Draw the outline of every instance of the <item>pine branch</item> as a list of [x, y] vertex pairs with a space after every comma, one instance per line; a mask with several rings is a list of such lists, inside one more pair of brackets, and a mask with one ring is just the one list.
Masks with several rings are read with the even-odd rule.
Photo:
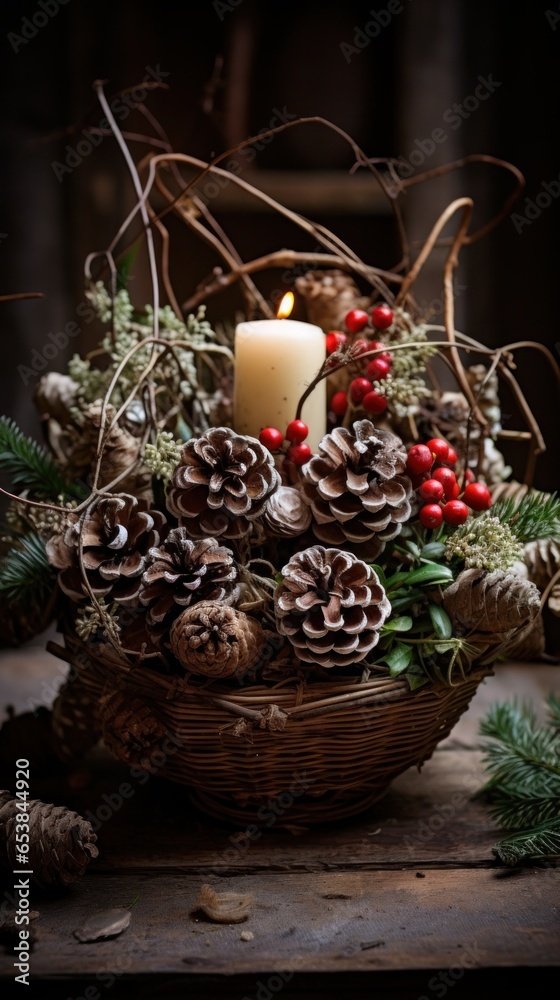
[[539, 539], [552, 538], [560, 539], [560, 498], [555, 494], [548, 496], [542, 493], [537, 492], [528, 494], [519, 500], [514, 497], [499, 500], [492, 506], [492, 515], [499, 518], [502, 522], [506, 523], [519, 541], [523, 543]]
[[43, 604], [52, 591], [55, 581], [55, 573], [48, 561], [44, 540], [37, 533], [31, 533], [14, 541], [14, 545], [0, 562], [0, 598], [15, 603], [22, 601], [31, 606]]
[[494, 741], [484, 745], [484, 762], [490, 777], [482, 791], [488, 793], [494, 818], [506, 829], [516, 829], [521, 831], [497, 844], [493, 849], [494, 854], [510, 866], [531, 858], [548, 858], [560, 854], [560, 700], [551, 695], [548, 701], [552, 725], [540, 726], [530, 706], [514, 703], [504, 703], [493, 705], [480, 726], [481, 733]]
[[532, 829], [520, 832], [502, 841], [493, 847], [493, 853], [507, 865], [512, 866], [530, 859], [539, 859], [554, 858], [560, 855], [560, 817], [550, 822], [546, 822]]
[[3, 416], [0, 420], [0, 468], [10, 473], [14, 485], [23, 487], [31, 492], [36, 498], [44, 500], [54, 500], [61, 495], [65, 498], [83, 498], [82, 488], [76, 484], [69, 484], [53, 460], [43, 448], [31, 439], [26, 437], [13, 420]]

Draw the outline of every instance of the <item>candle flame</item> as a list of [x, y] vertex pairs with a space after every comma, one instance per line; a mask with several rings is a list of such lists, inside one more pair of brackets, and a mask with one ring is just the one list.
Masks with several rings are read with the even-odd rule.
[[283, 297], [279, 305], [277, 313], [277, 318], [282, 319], [289, 317], [292, 311], [294, 304], [294, 295], [291, 291], [287, 291]]

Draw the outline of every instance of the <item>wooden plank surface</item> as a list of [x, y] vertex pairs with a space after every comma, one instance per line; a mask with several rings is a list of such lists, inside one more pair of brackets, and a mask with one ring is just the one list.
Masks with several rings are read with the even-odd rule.
[[[560, 886], [560, 870], [545, 871], [526, 870], [510, 878], [494, 871], [425, 871], [420, 879], [413, 870], [300, 874], [260, 874], [213, 880], [217, 889], [251, 893], [255, 899], [252, 916], [242, 925], [211, 924], [190, 914], [203, 878], [191, 875], [177, 876], [163, 872], [88, 876], [68, 895], [51, 901], [40, 918], [40, 937], [32, 956], [35, 977], [66, 975], [96, 975], [101, 966], [137, 973], [254, 973], [268, 969], [298, 972], [385, 970], [447, 968], [468, 956], [470, 967], [518, 965], [522, 954], [524, 966], [560, 965], [557, 911]], [[118, 939], [90, 944], [80, 944], [72, 934], [94, 910], [128, 904], [137, 897], [130, 926]], [[0, 973], [10, 974], [10, 957], [0, 957]], [[243, 930], [255, 934], [252, 941], [241, 940]]]

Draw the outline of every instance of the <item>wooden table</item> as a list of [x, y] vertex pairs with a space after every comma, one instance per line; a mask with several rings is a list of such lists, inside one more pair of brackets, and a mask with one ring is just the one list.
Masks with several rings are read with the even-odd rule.
[[[117, 997], [252, 998], [337, 996], [344, 990], [353, 997], [456, 998], [502, 992], [540, 994], [546, 969], [559, 965], [558, 911], [560, 868], [541, 864], [509, 872], [495, 862], [490, 848], [498, 836], [485, 805], [470, 798], [482, 782], [477, 722], [492, 701], [515, 695], [533, 699], [540, 708], [549, 690], [560, 691], [560, 672], [556, 666], [515, 664], [496, 667], [496, 675], [485, 682], [468, 712], [420, 774], [411, 770], [400, 777], [382, 802], [361, 817], [317, 829], [288, 831], [278, 823], [253, 841], [193, 810], [184, 789], [153, 777], [142, 786], [100, 748], [67, 775], [38, 780], [35, 791], [43, 797], [104, 818], [98, 831], [100, 856], [80, 883], [54, 897], [35, 892], [32, 906], [40, 912], [32, 961], [33, 982], [45, 999]], [[0, 655], [0, 704], [28, 708], [30, 698], [47, 700], [61, 668], [37, 645]], [[191, 916], [192, 905], [203, 881], [218, 888], [252, 892], [255, 901], [252, 916], [242, 925], [217, 925]], [[79, 944], [72, 932], [96, 909], [128, 905], [136, 898], [130, 927], [119, 938], [95, 944]], [[15, 993], [11, 954], [0, 956], [3, 997]], [[119, 800], [117, 789], [123, 781], [133, 784], [133, 797]], [[251, 931], [252, 940], [242, 940], [243, 931]]]

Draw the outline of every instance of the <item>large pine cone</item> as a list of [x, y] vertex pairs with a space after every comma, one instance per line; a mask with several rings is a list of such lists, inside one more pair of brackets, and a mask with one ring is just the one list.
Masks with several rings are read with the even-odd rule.
[[[29, 817], [29, 840], [28, 865], [33, 883], [42, 888], [53, 886], [68, 886], [81, 877], [92, 859], [98, 856], [98, 850], [95, 844], [97, 838], [89, 821], [63, 806], [44, 803], [38, 800], [31, 800], [26, 804]], [[0, 791], [0, 865], [12, 869], [18, 867], [16, 860], [19, 850], [16, 838], [16, 826], [21, 810], [16, 809], [16, 801], [8, 791]]]
[[201, 437], [188, 441], [184, 446], [180, 463], [175, 470], [167, 495], [167, 506], [171, 513], [180, 518], [192, 537], [199, 538], [218, 536], [229, 538], [240, 538], [248, 533], [251, 521], [263, 513], [269, 496], [277, 489], [281, 481], [270, 452], [255, 438], [239, 435], [227, 427], [211, 428]]
[[469, 569], [461, 572], [455, 581], [444, 592], [443, 605], [451, 619], [454, 635], [463, 636], [472, 644], [483, 649], [519, 638], [540, 613], [540, 595], [535, 585], [518, 574], [498, 570], [491, 572], [479, 569]]
[[110, 689], [101, 696], [99, 703], [99, 717], [105, 745], [117, 757], [132, 765], [141, 766], [143, 770], [155, 774], [162, 765], [162, 753], [165, 759], [166, 732], [163, 725], [156, 719], [148, 705], [139, 699], [130, 696], [130, 692], [122, 689]]
[[175, 621], [171, 630], [171, 646], [175, 655], [183, 667], [193, 673], [216, 678], [223, 678], [241, 674], [255, 666], [264, 643], [264, 635], [258, 622], [242, 612], [215, 602], [197, 604], [183, 612]]
[[81, 537], [83, 548], [83, 567], [89, 583], [95, 595], [131, 607], [138, 605], [142, 574], [147, 566], [149, 550], [158, 545], [165, 522], [163, 514], [156, 510], [149, 510], [147, 502], [126, 494], [121, 494], [100, 499], [93, 511], [70, 526], [62, 538], [51, 539], [47, 544], [47, 553], [52, 564], [59, 569], [59, 584], [64, 593], [77, 602], [87, 596], [79, 564], [79, 542]]
[[162, 544], [149, 551], [149, 564], [143, 574], [140, 596], [141, 603], [148, 608], [146, 616], [146, 627], [155, 642], [165, 636], [175, 618], [190, 604], [201, 601], [224, 601], [233, 594], [237, 575], [233, 554], [229, 548], [220, 545], [216, 539], [191, 540], [183, 526], [171, 530]]
[[275, 593], [275, 606], [278, 631], [289, 639], [300, 659], [327, 668], [352, 665], [361, 661], [378, 642], [380, 628], [390, 612], [391, 606], [385, 592], [372, 568], [351, 553], [317, 545], [294, 555], [282, 571], [283, 581]]
[[539, 539], [525, 544], [525, 560], [527, 567], [529, 579], [533, 581], [540, 590], [544, 590], [560, 568], [560, 545], [553, 539]]
[[338, 427], [324, 437], [319, 445], [319, 455], [312, 458], [303, 469], [304, 478], [303, 495], [311, 507], [313, 518], [312, 529], [317, 538], [326, 543], [343, 547], [348, 543], [370, 542], [370, 554], [373, 559], [384, 547], [385, 542], [395, 537], [411, 513], [412, 484], [405, 472], [407, 455], [401, 440], [389, 431], [377, 430], [369, 419], [355, 421], [352, 429]]

